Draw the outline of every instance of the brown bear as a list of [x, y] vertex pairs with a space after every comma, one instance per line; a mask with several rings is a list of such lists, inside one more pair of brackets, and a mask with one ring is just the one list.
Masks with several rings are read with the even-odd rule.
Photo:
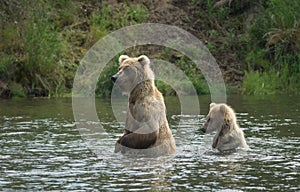
[[115, 149], [115, 153], [120, 151], [123, 153], [132, 152], [136, 152], [144, 154], [157, 155], [170, 154], [176, 151], [175, 142], [166, 117], [166, 109], [163, 97], [159, 90], [156, 87], [154, 83], [154, 74], [150, 67], [150, 61], [148, 57], [144, 55], [142, 55], [136, 58], [132, 58], [126, 55], [121, 55], [119, 58], [119, 70], [116, 74], [112, 76], [112, 80], [121, 88], [121, 90], [129, 95], [129, 101], [125, 125], [125, 130], [123, 136], [116, 142]]
[[239, 148], [246, 150], [249, 148], [244, 137], [244, 134], [237, 123], [236, 117], [235, 113], [232, 108], [225, 104], [221, 104], [211, 103], [209, 112], [206, 118], [206, 122], [201, 130], [205, 133], [210, 133], [216, 130], [216, 135], [214, 136], [213, 141], [212, 147], [217, 149], [220, 151], [224, 151], [233, 150]]

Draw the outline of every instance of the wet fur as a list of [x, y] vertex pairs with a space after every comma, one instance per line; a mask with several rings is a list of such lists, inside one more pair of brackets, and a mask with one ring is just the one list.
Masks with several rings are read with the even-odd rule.
[[[202, 129], [203, 132], [208, 133], [216, 131], [213, 141], [212, 147], [217, 149], [220, 151], [224, 151], [233, 150], [239, 148], [246, 150], [249, 149], [245, 139], [244, 134], [237, 123], [235, 113], [232, 108], [225, 104], [218, 104], [212, 103], [210, 109], [209, 113], [206, 118], [206, 121]], [[210, 122], [214, 120], [216, 122]]]
[[129, 101], [125, 126], [125, 130], [123, 135], [116, 143], [115, 152], [121, 151], [122, 153], [133, 152], [140, 152], [142, 151], [136, 149], [145, 149], [141, 152], [158, 155], [174, 153], [176, 148], [174, 140], [166, 118], [166, 111], [163, 97], [154, 84], [154, 75], [150, 67], [150, 60], [145, 56], [141, 56], [137, 58], [130, 58], [127, 56], [122, 56], [119, 58], [120, 64], [119, 72], [115, 75], [114, 75], [123, 91], [129, 93]]

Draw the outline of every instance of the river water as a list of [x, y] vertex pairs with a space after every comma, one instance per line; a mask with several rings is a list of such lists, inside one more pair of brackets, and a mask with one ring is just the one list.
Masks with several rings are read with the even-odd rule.
[[229, 154], [222, 154], [211, 148], [213, 135], [203, 135], [200, 130], [207, 112], [210, 101], [210, 96], [199, 96], [200, 106], [200, 115], [184, 115], [180, 113], [180, 106], [177, 97], [165, 97], [169, 123], [176, 141], [177, 151], [175, 155], [152, 158], [125, 156], [113, 153], [115, 141], [123, 134], [124, 122], [118, 122], [112, 112], [110, 100], [96, 99], [97, 114], [106, 133], [93, 133], [106, 136], [97, 137], [97, 142], [93, 144], [80, 134], [74, 121], [71, 99], [22, 99], [0, 100], [0, 191], [300, 191], [300, 96], [280, 95], [282, 96], [249, 97], [243, 96], [229, 96], [228, 103], [235, 109], [240, 127], [244, 130], [247, 142], [251, 149], [247, 152], [236, 152]]

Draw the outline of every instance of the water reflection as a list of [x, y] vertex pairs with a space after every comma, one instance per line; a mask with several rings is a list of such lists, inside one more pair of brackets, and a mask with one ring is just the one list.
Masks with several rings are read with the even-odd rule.
[[[175, 97], [166, 98], [168, 117], [177, 145], [177, 151], [175, 155], [154, 158], [136, 157], [129, 157], [113, 153], [114, 144], [116, 140], [122, 133], [124, 124], [117, 122], [111, 110], [109, 100], [96, 100], [97, 112], [106, 133], [100, 140], [97, 132], [93, 132], [95, 140], [86, 141], [79, 133], [72, 116], [71, 101], [67, 99], [58, 99], [54, 100], [40, 99], [0, 100], [0, 189], [4, 191], [48, 191], [52, 190], [65, 191], [75, 190], [140, 191], [178, 191], [182, 190], [193, 191], [227, 190], [246, 191], [250, 190], [279, 191], [300, 191], [298, 176], [300, 164], [299, 146], [300, 136], [299, 126], [300, 122], [300, 97], [276, 96], [270, 99], [266, 98], [231, 96], [227, 102], [236, 110], [239, 123], [246, 135], [246, 139], [251, 149], [247, 152], [239, 152], [228, 154], [222, 154], [211, 148], [212, 139], [213, 135], [203, 135], [199, 129], [203, 123], [210, 102], [208, 97], [200, 97], [201, 115], [184, 116], [180, 112], [180, 105]], [[98, 153], [93, 153], [87, 146], [88, 144], [94, 146]]]

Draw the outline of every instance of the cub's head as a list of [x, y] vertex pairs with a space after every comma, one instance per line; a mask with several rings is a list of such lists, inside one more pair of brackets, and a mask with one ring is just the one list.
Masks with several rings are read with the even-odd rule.
[[146, 80], [149, 80], [154, 81], [154, 76], [153, 72], [150, 68], [150, 60], [147, 56], [143, 55], [140, 56], [135, 58], [132, 58], [126, 55], [121, 55], [119, 58], [119, 70], [116, 74], [111, 77], [112, 81], [116, 83], [121, 88], [123, 92], [128, 93], [130, 93], [133, 88], [138, 84]]
[[210, 109], [208, 114], [206, 117], [206, 121], [202, 129], [201, 130], [205, 133], [210, 133], [214, 131], [221, 131], [222, 127], [224, 127], [224, 124], [229, 124], [235, 121], [235, 117], [234, 113], [230, 107], [225, 104], [221, 104], [211, 103], [210, 105]]

